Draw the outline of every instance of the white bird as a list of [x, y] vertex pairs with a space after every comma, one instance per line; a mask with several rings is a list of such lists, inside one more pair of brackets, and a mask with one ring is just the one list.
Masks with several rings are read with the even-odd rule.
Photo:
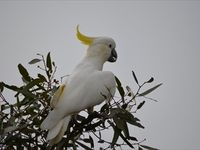
[[72, 73], [68, 78], [65, 84], [61, 85], [57, 91], [56, 91], [51, 100], [51, 106], [54, 108], [49, 113], [45, 120], [42, 122], [41, 127], [42, 130], [48, 130], [47, 140], [50, 141], [50, 144], [53, 145], [59, 142], [62, 138], [64, 134], [68, 127], [69, 121], [71, 120], [71, 116], [85, 109], [90, 108], [101, 103], [106, 100], [107, 102], [113, 97], [115, 93], [116, 87], [115, 77], [113, 73], [109, 71], [102, 71], [104, 63], [107, 61], [111, 62], [115, 62], [117, 59], [117, 53], [115, 49], [116, 45], [112, 38], [104, 37], [89, 37], [84, 35], [79, 31], [79, 27], [77, 25], [77, 38], [84, 44], [89, 45], [85, 56], [79, 64], [75, 68]]

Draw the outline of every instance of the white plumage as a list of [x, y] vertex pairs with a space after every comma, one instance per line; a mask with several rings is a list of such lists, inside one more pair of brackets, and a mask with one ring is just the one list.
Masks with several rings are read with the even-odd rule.
[[114, 95], [116, 87], [115, 78], [113, 73], [109, 71], [102, 71], [103, 65], [106, 61], [115, 62], [117, 58], [117, 54], [115, 50], [115, 43], [113, 39], [105, 37], [100, 37], [94, 38], [88, 37], [80, 33], [77, 26], [77, 36], [79, 40], [80, 40], [85, 44], [89, 45], [86, 55], [83, 59], [75, 68], [72, 73], [69, 77], [64, 85], [61, 85], [52, 98], [51, 102], [51, 106], [54, 108], [48, 115], [41, 125], [41, 129], [45, 130], [49, 130], [47, 137], [47, 141], [48, 139], [52, 145], [58, 143], [62, 138], [67, 128], [72, 115], [81, 111], [82, 110], [92, 107], [99, 104], [105, 100], [110, 100]]

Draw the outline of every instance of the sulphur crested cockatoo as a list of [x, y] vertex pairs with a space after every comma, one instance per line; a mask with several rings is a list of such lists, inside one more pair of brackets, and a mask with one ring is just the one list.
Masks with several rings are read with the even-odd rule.
[[72, 115], [77, 113], [85, 109], [90, 108], [101, 103], [105, 100], [110, 100], [114, 95], [116, 87], [115, 78], [114, 74], [109, 71], [102, 71], [103, 66], [106, 61], [113, 62], [117, 61], [117, 53], [115, 50], [115, 43], [112, 38], [104, 37], [89, 37], [81, 34], [77, 25], [77, 38], [84, 44], [89, 46], [86, 53], [85, 57], [81, 61], [75, 68], [72, 73], [68, 78], [65, 84], [61, 85], [57, 91], [56, 91], [51, 100], [51, 105], [53, 109], [48, 115], [41, 125], [41, 129], [45, 130], [49, 130], [48, 132], [47, 139], [52, 145], [58, 143], [62, 138], [67, 128]]

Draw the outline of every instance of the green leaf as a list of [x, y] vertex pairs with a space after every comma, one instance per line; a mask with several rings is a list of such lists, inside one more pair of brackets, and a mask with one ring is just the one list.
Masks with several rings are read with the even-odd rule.
[[90, 135], [89, 138], [91, 142], [90, 145], [91, 143], [91, 148], [94, 148], [94, 142], [92, 137]]
[[2, 81], [3, 86], [8, 89], [15, 91], [18, 91], [20, 89], [18, 87], [14, 85], [10, 85], [6, 84], [3, 82]]
[[145, 103], [145, 101], [141, 102], [137, 107], [137, 109], [140, 109]]
[[113, 127], [114, 131], [114, 135], [112, 141], [111, 148], [113, 148], [117, 141], [120, 135], [121, 130], [116, 127]]
[[102, 139], [97, 142], [99, 143], [104, 143], [104, 139], [103, 141]]
[[128, 139], [135, 141], [138, 141], [137, 138], [131, 136], [130, 135]]
[[86, 138], [82, 140], [86, 143], [91, 143], [90, 139], [88, 138]]
[[129, 132], [128, 127], [125, 121], [116, 115], [113, 117], [113, 119], [117, 127], [118, 128], [123, 131], [126, 138], [130, 137], [129, 136]]
[[139, 150], [143, 150], [140, 146], [138, 149]]
[[23, 78], [27, 81], [31, 81], [31, 79], [28, 72], [25, 67], [21, 64], [18, 64], [18, 69]]
[[0, 82], [0, 92], [2, 92], [4, 88], [4, 86], [3, 82]]
[[120, 118], [133, 125], [141, 128], [144, 128], [144, 126], [142, 126], [139, 122], [138, 123], [139, 119], [135, 117], [129, 112], [125, 110], [122, 111], [124, 112], [117, 114]]
[[45, 82], [47, 82], [47, 79], [45, 78], [46, 77], [41, 74], [38, 74], [38, 77]]
[[55, 68], [55, 62], [53, 60], [52, 64]]
[[19, 110], [21, 106], [20, 103], [19, 96], [16, 97], [17, 101], [16, 103], [18, 110]]
[[129, 147], [134, 148], [130, 142], [128, 141], [126, 137], [124, 137], [120, 132], [120, 136], [124, 141], [125, 142], [126, 142], [128, 146], [129, 144]]
[[75, 142], [86, 150], [93, 150], [91, 148], [78, 141]]
[[126, 86], [127, 92], [129, 93], [127, 93], [129, 97], [134, 97], [134, 93], [133, 92], [129, 86]]
[[127, 108], [128, 104], [126, 103], [122, 105], [122, 108], [125, 109]]
[[32, 60], [28, 63], [31, 64], [35, 64], [41, 61], [41, 59], [38, 59], [36, 58]]
[[39, 78], [37, 78], [35, 79], [30, 82], [25, 86], [24, 87], [23, 89], [19, 90], [18, 91], [24, 95], [24, 96], [32, 99], [36, 97], [30, 90], [32, 88], [35, 86], [36, 86], [40, 87], [36, 90], [42, 90], [40, 89], [45, 90], [44, 87], [40, 86], [40, 83], [44, 82]]
[[117, 87], [120, 94], [122, 98], [122, 100], [124, 100], [124, 96], [125, 94], [124, 90], [122, 86], [119, 86]]
[[114, 116], [122, 111], [124, 111], [120, 108], [111, 108], [109, 116], [109, 118], [113, 118]]
[[118, 86], [121, 86], [121, 83], [119, 79], [115, 76], [115, 79]]
[[132, 74], [136, 83], [139, 85], [138, 79], [137, 78], [133, 70], [132, 73]]
[[144, 96], [152, 92], [160, 86], [163, 84], [161, 83], [151, 88], [140, 94], [137, 96]]
[[148, 146], [144, 145], [139, 145], [142, 147], [149, 150], [159, 150], [159, 149]]
[[94, 142], [91, 136], [88, 137], [90, 138], [86, 138], [82, 140], [86, 143], [90, 143], [92, 149], [93, 147], [94, 149]]
[[149, 83], [150, 83], [154, 81], [154, 78], [152, 77], [146, 82]]
[[122, 130], [126, 138], [129, 138], [130, 134], [129, 136], [129, 130], [126, 122], [124, 121], [122, 122], [124, 122], [123, 126], [124, 126]]
[[125, 93], [123, 87], [122, 88], [121, 83], [119, 79], [115, 76], [115, 79], [117, 84], [117, 88], [120, 94], [123, 101], [124, 103], [124, 97]]
[[101, 125], [102, 123], [101, 119], [100, 121], [97, 122], [93, 124], [91, 124], [85, 127], [85, 130], [88, 131], [92, 130], [95, 131], [95, 128]]
[[109, 111], [109, 105], [107, 103], [103, 105], [100, 110], [101, 112], [105, 112], [108, 113]]
[[76, 117], [76, 118], [78, 121], [82, 121], [86, 119], [85, 117], [80, 115], [81, 114], [77, 114]]
[[52, 72], [52, 64], [51, 60], [50, 51], [47, 55], [46, 62], [46, 64], [50, 72]]
[[133, 114], [132, 115], [129, 111], [119, 108], [114, 108], [110, 111], [112, 111], [118, 114], [119, 117], [122, 118], [126, 120], [130, 120], [134, 119], [134, 121], [140, 121], [140, 120], [134, 117]]
[[132, 121], [126, 121], [129, 123], [140, 128], [143, 128], [144, 130], [144, 126], [138, 122], [135, 122], [131, 120]]
[[31, 99], [33, 99], [37, 97], [29, 91], [30, 90], [24, 89], [18, 92], [22, 93], [26, 98]]
[[27, 114], [32, 114], [34, 111], [35, 107], [33, 106], [29, 106], [28, 110], [27, 108], [26, 111]]
[[44, 81], [39, 78], [37, 78], [33, 80], [25, 86], [25, 90], [26, 88], [27, 90], [30, 89], [35, 86], [40, 86], [38, 85]]
[[9, 133], [7, 132], [12, 132], [16, 130], [17, 130], [18, 127], [15, 125], [13, 126], [9, 126], [4, 129], [4, 134]]
[[77, 145], [73, 142], [72, 144], [73, 150], [77, 150]]

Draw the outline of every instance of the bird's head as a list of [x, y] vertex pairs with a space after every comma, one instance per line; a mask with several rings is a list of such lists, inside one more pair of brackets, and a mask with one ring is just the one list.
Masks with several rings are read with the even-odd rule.
[[79, 26], [77, 26], [77, 38], [84, 44], [89, 46], [87, 53], [87, 55], [101, 58], [104, 62], [107, 61], [111, 62], [115, 62], [117, 59], [117, 53], [115, 49], [116, 45], [114, 40], [112, 38], [106, 37], [89, 37], [85, 35], [82, 34], [79, 30]]

